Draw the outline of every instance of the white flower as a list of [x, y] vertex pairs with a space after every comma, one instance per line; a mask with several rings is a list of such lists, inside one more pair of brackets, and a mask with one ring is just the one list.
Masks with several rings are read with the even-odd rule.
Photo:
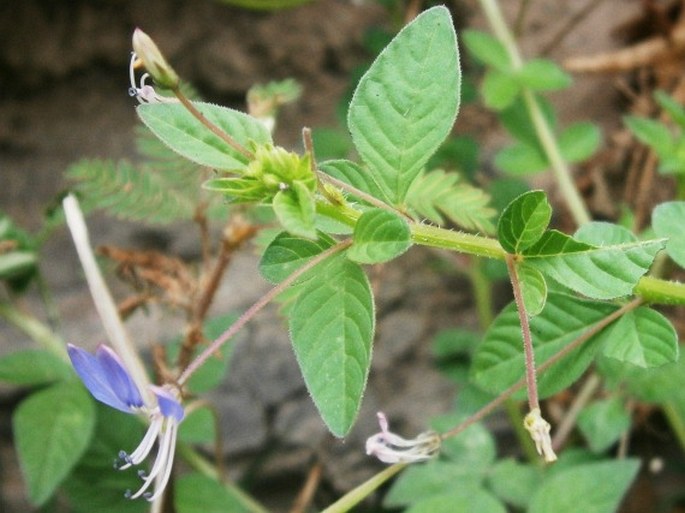
[[441, 439], [439, 434], [433, 431], [429, 431], [419, 434], [415, 439], [406, 439], [389, 431], [389, 426], [386, 416], [381, 412], [377, 413], [381, 431], [367, 439], [366, 450], [367, 455], [375, 456], [382, 462], [391, 464], [396, 463], [414, 463], [429, 460], [438, 454], [441, 444]]

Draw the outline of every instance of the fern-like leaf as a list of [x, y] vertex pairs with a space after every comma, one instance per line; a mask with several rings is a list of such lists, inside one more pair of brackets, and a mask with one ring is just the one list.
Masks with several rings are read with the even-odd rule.
[[443, 170], [437, 169], [430, 172], [425, 172], [412, 183], [406, 199], [408, 206], [419, 215], [439, 225], [444, 225], [447, 219], [463, 228], [490, 234], [494, 232], [494, 226], [492, 220], [496, 212], [489, 204], [490, 198], [484, 191], [461, 180], [459, 175], [455, 173], [447, 173]]
[[179, 181], [164, 173], [156, 171], [146, 166], [136, 167], [124, 160], [117, 162], [106, 160], [82, 160], [67, 168], [66, 176], [76, 182], [76, 189], [84, 198], [84, 208], [89, 210], [93, 208], [103, 208], [112, 214], [122, 218], [157, 223], [169, 223], [173, 221], [191, 219], [194, 213], [196, 202], [193, 198], [196, 194], [199, 184], [197, 179], [191, 193], [178, 188]]

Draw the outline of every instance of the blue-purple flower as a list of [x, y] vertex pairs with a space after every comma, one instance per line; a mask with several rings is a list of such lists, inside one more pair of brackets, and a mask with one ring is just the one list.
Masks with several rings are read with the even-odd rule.
[[[176, 390], [168, 386], [149, 386], [157, 404], [151, 406], [146, 404], [140, 391], [119, 357], [111, 348], [105, 345], [100, 345], [94, 355], [81, 348], [68, 344], [68, 352], [74, 368], [88, 390], [98, 400], [109, 406], [129, 414], [146, 414], [150, 420], [149, 428], [138, 447], [131, 454], [121, 450], [114, 467], [122, 470], [141, 463], [150, 453], [157, 440], [158, 444], [157, 455], [150, 471], [139, 470], [143, 483], [139, 490], [134, 493], [127, 491], [126, 496], [132, 499], [143, 497], [151, 501], [160, 495], [168, 482], [171, 474], [175, 449], [178, 426], [185, 414]], [[155, 492], [147, 491], [151, 484], [156, 481]]]

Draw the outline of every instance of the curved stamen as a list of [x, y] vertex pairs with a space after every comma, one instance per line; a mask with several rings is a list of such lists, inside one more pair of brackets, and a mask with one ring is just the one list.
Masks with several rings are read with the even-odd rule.
[[[164, 420], [162, 416], [158, 416], [153, 419], [144, 437], [138, 447], [130, 454], [121, 451], [119, 455], [120, 457], [126, 463], [118, 468], [120, 471], [128, 468], [133, 465], [138, 464], [144, 460], [150, 452], [159, 433]], [[122, 452], [123, 452], [124, 457], [122, 457]]]
[[164, 469], [164, 476], [171, 471], [166, 466], [171, 466], [172, 460], [169, 459], [169, 454], [173, 457], [175, 442], [176, 424], [173, 422], [165, 422], [165, 432], [159, 444], [158, 453], [152, 468], [147, 475], [141, 488], [133, 495], [129, 498], [135, 499], [141, 496], [152, 483], [157, 475]]
[[168, 429], [173, 432], [171, 436], [168, 453], [165, 460], [165, 467], [161, 477], [156, 484], [155, 491], [151, 497], [145, 497], [149, 501], [154, 501], [163, 491], [165, 489], [170, 477], [173, 466], [174, 457], [176, 445], [176, 433], [178, 426], [178, 424], [172, 421]]

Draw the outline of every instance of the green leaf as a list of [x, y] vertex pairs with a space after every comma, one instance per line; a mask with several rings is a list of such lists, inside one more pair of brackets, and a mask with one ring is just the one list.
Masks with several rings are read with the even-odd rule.
[[[469, 470], [472, 475], [482, 478], [496, 459], [496, 449], [494, 437], [480, 422], [470, 426], [457, 436], [443, 441], [441, 449], [441, 455]], [[445, 432], [466, 420], [467, 416], [461, 412], [457, 412], [436, 418], [431, 421], [431, 427], [438, 432]]]
[[527, 507], [531, 497], [539, 485], [542, 477], [540, 469], [530, 465], [520, 464], [511, 458], [507, 458], [496, 463], [491, 470], [487, 480], [488, 487], [494, 492], [496, 496], [508, 503], [525, 511]]
[[[234, 149], [202, 124], [179, 103], [140, 104], [137, 108], [138, 115], [145, 124], [157, 137], [171, 148], [188, 159], [201, 165], [222, 170], [235, 170], [244, 168], [248, 161], [246, 157]], [[236, 142], [244, 147], [249, 147], [250, 143], [266, 144], [271, 142], [271, 135], [265, 125], [256, 119], [241, 112], [209, 103], [193, 102], [195, 106], [206, 118], [232, 137]]]
[[315, 239], [317, 235], [315, 227], [315, 203], [312, 192], [302, 182], [295, 180], [290, 189], [280, 191], [274, 196], [272, 204], [275, 213], [282, 226], [290, 233], [306, 238]]
[[265, 251], [259, 263], [259, 270], [263, 277], [273, 283], [279, 283], [305, 264], [312, 258], [334, 245], [334, 240], [327, 235], [320, 232], [317, 240], [304, 239], [294, 236], [287, 232], [281, 232], [269, 245]]
[[289, 325], [295, 353], [308, 389], [325, 423], [334, 435], [343, 436], [349, 431], [358, 413], [369, 370], [375, 317], [371, 289], [367, 278], [362, 269], [343, 255], [336, 255], [320, 265], [309, 281], [305, 283], [289, 315]]
[[50, 352], [43, 350], [25, 350], [11, 353], [0, 358], [0, 380], [17, 385], [39, 385], [67, 379], [73, 376], [71, 368], [66, 362]]
[[487, 71], [484, 77], [481, 90], [484, 104], [489, 108], [495, 110], [502, 110], [510, 106], [516, 98], [521, 92], [521, 87], [515, 76], [508, 72], [497, 71], [495, 68]]
[[[319, 164], [319, 169], [325, 173], [352, 186], [361, 191], [367, 193], [376, 198], [384, 201], [390, 203], [389, 198], [385, 196], [381, 185], [377, 182], [375, 177], [366, 169], [353, 162], [345, 160], [331, 160]], [[361, 201], [358, 197], [356, 201]]]
[[353, 149], [352, 142], [349, 133], [340, 128], [329, 128], [321, 127], [312, 129], [312, 137], [314, 149], [314, 153], [319, 160], [334, 159], [343, 159], [349, 156]]
[[624, 122], [631, 132], [635, 135], [638, 140], [651, 147], [661, 158], [671, 155], [675, 150], [675, 141], [668, 128], [662, 123], [655, 120], [633, 116], [624, 116]]
[[571, 237], [555, 230], [550, 230], [534, 245], [525, 250], [526, 261], [533, 265], [545, 275], [553, 278], [556, 282], [584, 295], [596, 299], [611, 299], [631, 294], [638, 281], [649, 269], [656, 255], [664, 247], [664, 240], [654, 240], [620, 244], [609, 246], [597, 247], [577, 241]]
[[124, 414], [96, 401], [97, 422], [94, 435], [85, 454], [63, 485], [74, 511], [80, 513], [142, 513], [149, 510], [149, 503], [145, 501], [132, 501], [125, 497], [125, 490], [137, 490], [141, 484], [141, 480], [135, 468], [122, 471], [115, 470], [112, 466], [112, 462], [121, 450], [131, 451], [138, 445], [144, 434], [144, 425], [136, 416]]
[[483, 488], [477, 487], [471, 489], [456, 487], [448, 493], [433, 496], [418, 502], [406, 510], [406, 513], [442, 513], [467, 512], [490, 513], [506, 513], [506, 509], [504, 505]]
[[511, 68], [510, 60], [506, 49], [495, 37], [483, 32], [469, 29], [462, 32], [462, 40], [468, 51], [479, 61], [500, 70], [507, 70]]
[[601, 143], [601, 132], [598, 126], [589, 122], [579, 122], [569, 126], [560, 134], [558, 141], [559, 147], [562, 157], [569, 162], [578, 162], [586, 160], [596, 152]]
[[[518, 314], [515, 304], [510, 303], [496, 318], [486, 333], [483, 341], [474, 354], [471, 375], [475, 384], [487, 391], [494, 393], [500, 393], [523, 377], [525, 372], [522, 340]], [[590, 327], [618, 308], [610, 304], [581, 300], [574, 297], [556, 293], [549, 293], [544, 310], [530, 320], [531, 331], [536, 359], [539, 366], [582, 334]], [[540, 397], [547, 397], [569, 386], [588, 368], [601, 344], [600, 339], [595, 336], [553, 365], [539, 376], [538, 383]]]
[[672, 119], [680, 128], [685, 129], [685, 109], [669, 95], [664, 90], [658, 90], [654, 93], [654, 97], [658, 104], [670, 115]]
[[515, 143], [498, 151], [495, 156], [494, 163], [496, 167], [507, 173], [515, 175], [525, 175], [538, 173], [544, 171], [550, 166], [544, 154], [536, 147], [525, 143]]
[[531, 191], [523, 194], [511, 202], [502, 213], [498, 222], [497, 231], [498, 239], [505, 251], [514, 254], [520, 253], [537, 242], [545, 231], [551, 218], [552, 210], [543, 191]]
[[611, 398], [594, 402], [584, 408], [578, 415], [578, 427], [587, 441], [590, 448], [594, 453], [602, 453], [616, 443], [620, 438], [631, 426], [631, 417], [624, 406], [623, 401], [617, 398]]
[[674, 328], [668, 319], [658, 312], [647, 307], [639, 307], [638, 309], [628, 312], [610, 326], [601, 336], [605, 341], [603, 347], [603, 354], [620, 361], [630, 363], [639, 367], [656, 367], [677, 361], [679, 353], [678, 339]]
[[42, 505], [51, 497], [57, 487], [71, 471], [85, 451], [90, 441], [95, 423], [95, 410], [93, 402], [81, 384], [75, 381], [59, 383], [32, 395], [18, 406], [13, 417], [13, 430], [15, 435], [17, 452], [22, 472], [27, 483], [29, 498], [33, 504]]
[[387, 196], [397, 204], [402, 203], [411, 184], [427, 161], [448, 135], [455, 120], [459, 105], [460, 73], [455, 33], [449, 11], [444, 7], [434, 7], [422, 13], [412, 22], [406, 25], [378, 57], [360, 81], [352, 99], [348, 114], [348, 124], [356, 149]]
[[571, 85], [572, 80], [570, 76], [565, 72], [553, 61], [546, 59], [534, 59], [525, 63], [522, 68], [518, 71], [518, 78], [521, 84], [534, 91], [549, 91], [563, 89]]
[[685, 202], [683, 201], [661, 203], [655, 208], [652, 215], [652, 224], [655, 232], [658, 237], [668, 238], [665, 249], [671, 259], [685, 269]]
[[216, 481], [200, 474], [195, 473], [182, 476], [176, 483], [174, 492], [175, 506], [178, 513], [248, 513], [250, 509], [244, 503], [236, 492]]
[[490, 198], [485, 192], [463, 181], [457, 173], [447, 173], [440, 169], [421, 174], [412, 184], [406, 198], [408, 206], [422, 216], [437, 224], [442, 225], [446, 224], [446, 218], [465, 229], [491, 233], [495, 230], [491, 220], [495, 214], [495, 210], [489, 206]]
[[634, 479], [640, 466], [639, 460], [627, 459], [578, 465], [559, 472], [541, 484], [532, 498], [528, 513], [548, 513], [552, 511], [556, 513], [612, 513], [616, 512], [623, 496]]
[[355, 226], [353, 243], [347, 253], [348, 258], [358, 263], [371, 264], [389, 261], [403, 254], [411, 245], [411, 235], [409, 227], [406, 221], [393, 213], [382, 209], [375, 209], [366, 212], [359, 218]]
[[384, 507], [391, 508], [406, 506], [455, 489], [455, 483], [459, 483], [459, 488], [474, 489], [478, 487], [481, 477], [470, 472], [468, 466], [455, 462], [449, 462], [434, 460], [421, 465], [412, 465], [404, 471], [394, 483], [383, 501]]
[[579, 228], [572, 237], [579, 242], [599, 247], [610, 246], [636, 242], [638, 239], [634, 233], [622, 226], [606, 222], [595, 221], [586, 223]]
[[541, 273], [531, 266], [522, 263], [517, 266], [517, 273], [520, 283], [523, 300], [527, 314], [530, 316], [538, 315], [544, 307], [547, 296], [547, 285]]

